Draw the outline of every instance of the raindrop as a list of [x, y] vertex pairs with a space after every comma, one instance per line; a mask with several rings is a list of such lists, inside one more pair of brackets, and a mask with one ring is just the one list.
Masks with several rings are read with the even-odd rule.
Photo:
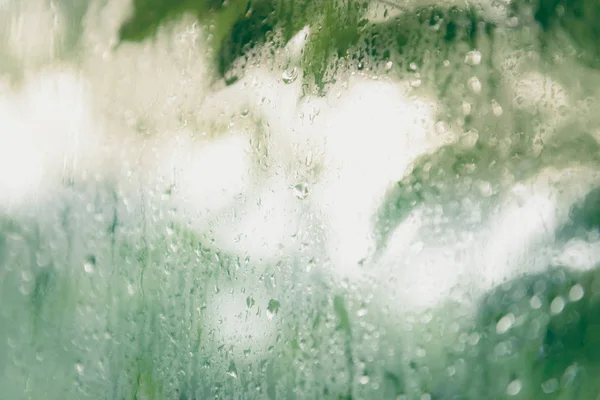
[[555, 377], [551, 379], [546, 381], [541, 384], [542, 391], [546, 394], [549, 394], [554, 392], [558, 389], [559, 385], [558, 381]]
[[467, 64], [472, 66], [476, 66], [480, 64], [482, 59], [482, 54], [478, 51], [471, 51], [466, 54], [464, 62]]
[[385, 68], [384, 66], [385, 70], [385, 71], [389, 71], [391, 70], [393, 66], [393, 62], [392, 61], [388, 61], [387, 63], [386, 61]]
[[463, 134], [460, 140], [461, 144], [466, 147], [469, 148], [474, 147], [478, 140], [479, 140], [479, 136], [478, 132], [473, 130], [469, 130]]
[[231, 361], [227, 370], [226, 374], [231, 377], [235, 379], [238, 377], [238, 374], [236, 366], [234, 362], [232, 361]]
[[468, 85], [470, 89], [473, 93], [477, 94], [481, 93], [482, 87], [482, 85], [480, 81], [477, 77], [473, 77], [469, 79], [468, 84]]
[[514, 396], [518, 395], [522, 388], [522, 384], [520, 380], [519, 379], [515, 379], [509, 383], [507, 387], [506, 392], [509, 396]]
[[491, 184], [489, 182], [485, 181], [480, 181], [478, 187], [479, 185], [479, 190], [481, 194], [485, 197], [489, 197], [493, 195], [493, 188]]
[[296, 68], [297, 67], [292, 67], [285, 70], [282, 74], [282, 79], [285, 84], [290, 84], [294, 82], [296, 80], [298, 76], [298, 72]]
[[250, 296], [248, 296], [246, 300], [246, 304], [248, 308], [250, 308], [255, 305], [255, 300]]
[[293, 187], [294, 196], [299, 199], [302, 200], [306, 199], [308, 197], [309, 191], [308, 185], [305, 183], [301, 183], [296, 185]]
[[501, 318], [496, 325], [496, 332], [499, 334], [503, 334], [510, 330], [513, 325], [514, 325], [515, 321], [515, 316], [511, 313], [509, 313]]
[[578, 301], [582, 299], [584, 295], [584, 291], [583, 287], [579, 284], [576, 284], [571, 288], [569, 292], [568, 297], [570, 301], [574, 302]]
[[362, 375], [359, 379], [359, 383], [363, 385], [364, 385], [368, 384], [370, 379], [368, 375]]
[[412, 88], [416, 88], [420, 86], [422, 82], [421, 81], [420, 79], [415, 79], [410, 81], [410, 85]]
[[555, 298], [554, 299], [550, 305], [550, 310], [552, 314], [558, 314], [562, 312], [564, 308], [565, 304], [565, 300], [561, 297], [559, 296]]
[[530, 304], [531, 308], [535, 309], [539, 309], [542, 305], [540, 298], [537, 296], [533, 296], [530, 300]]
[[274, 299], [271, 299], [268, 304], [267, 311], [267, 316], [270, 321], [278, 312], [280, 307], [280, 302]]
[[461, 105], [462, 112], [464, 116], [466, 116], [470, 115], [472, 110], [472, 106], [470, 103], [466, 102], [463, 101]]
[[492, 112], [495, 116], [500, 116], [503, 114], [503, 110], [499, 103], [495, 100], [492, 100], [491, 106]]
[[75, 368], [77, 372], [79, 375], [83, 375], [84, 371], [84, 367], [83, 364], [79, 363], [76, 363], [75, 366]]
[[84, 271], [87, 273], [93, 273], [95, 269], [96, 264], [96, 260], [95, 256], [91, 255], [87, 257], [84, 263]]

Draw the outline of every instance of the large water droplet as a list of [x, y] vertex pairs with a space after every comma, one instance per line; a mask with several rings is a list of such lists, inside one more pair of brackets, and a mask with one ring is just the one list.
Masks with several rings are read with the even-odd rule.
[[84, 263], [84, 271], [87, 273], [93, 273], [95, 269], [96, 264], [96, 260], [95, 256], [91, 255], [87, 257]]
[[574, 302], [578, 301], [582, 299], [584, 295], [584, 291], [583, 287], [579, 284], [576, 284], [571, 288], [569, 292], [568, 297], [570, 301]]
[[472, 66], [476, 66], [480, 64], [482, 60], [482, 56], [480, 52], [478, 51], [471, 51], [466, 54], [464, 62], [467, 64]]
[[515, 321], [515, 316], [511, 313], [509, 313], [501, 318], [498, 322], [496, 326], [496, 332], [499, 334], [503, 334], [505, 333], [514, 325]]
[[282, 79], [285, 84], [289, 84], [294, 82], [297, 78], [298, 76], [298, 72], [296, 68], [297, 67], [293, 67], [286, 69], [282, 74]]
[[559, 296], [555, 298], [554, 298], [550, 305], [550, 310], [552, 314], [558, 314], [562, 312], [564, 308], [565, 304], [565, 300], [561, 297]]
[[267, 316], [270, 321], [278, 312], [280, 307], [280, 302], [274, 299], [271, 299], [268, 304], [267, 311]]
[[520, 392], [522, 388], [522, 384], [520, 380], [519, 379], [515, 379], [509, 383], [507, 387], [506, 392], [509, 396], [515, 396], [520, 393]]
[[482, 87], [482, 85], [480, 81], [477, 77], [471, 77], [468, 82], [468, 86], [473, 93], [477, 94], [481, 93]]
[[238, 377], [238, 374], [236, 366], [234, 362], [232, 360], [227, 370], [226, 374], [231, 377], [235, 379]]

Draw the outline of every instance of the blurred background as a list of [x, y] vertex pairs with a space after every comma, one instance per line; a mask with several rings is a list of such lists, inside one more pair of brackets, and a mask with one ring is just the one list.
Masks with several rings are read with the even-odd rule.
[[0, 399], [421, 399], [600, 399], [600, 123], [600, 2], [588, 0], [0, 0]]

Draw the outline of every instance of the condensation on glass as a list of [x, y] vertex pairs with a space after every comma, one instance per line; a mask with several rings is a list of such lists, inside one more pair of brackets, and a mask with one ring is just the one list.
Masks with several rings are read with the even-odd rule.
[[600, 146], [599, 94], [600, 85], [600, 3], [592, 0], [514, 0], [510, 1], [200, 0], [0, 0], [0, 397], [8, 399], [421, 399], [596, 399], [600, 394]]

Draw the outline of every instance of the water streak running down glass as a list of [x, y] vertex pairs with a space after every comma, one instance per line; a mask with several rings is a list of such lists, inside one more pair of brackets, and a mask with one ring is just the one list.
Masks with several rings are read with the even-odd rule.
[[600, 49], [600, 3], [594, 0], [311, 0], [0, 0], [0, 399], [176, 399], [346, 399], [443, 400], [518, 399], [597, 400], [600, 396]]

